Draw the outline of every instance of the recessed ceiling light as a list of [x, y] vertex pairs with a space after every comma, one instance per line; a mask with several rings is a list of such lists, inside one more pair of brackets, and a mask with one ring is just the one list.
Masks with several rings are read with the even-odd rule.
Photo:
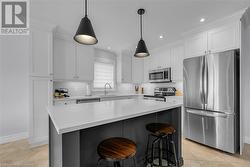
[[159, 38], [162, 39], [163, 39], [163, 35], [160, 35]]
[[109, 46], [106, 48], [109, 50], [111, 50], [111, 47]]
[[205, 18], [201, 18], [200, 21], [200, 22], [204, 22], [205, 20]]

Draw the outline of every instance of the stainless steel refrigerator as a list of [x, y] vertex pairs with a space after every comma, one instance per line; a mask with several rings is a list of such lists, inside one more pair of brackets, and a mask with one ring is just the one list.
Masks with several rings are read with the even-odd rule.
[[184, 133], [185, 138], [231, 153], [237, 153], [239, 146], [239, 50], [231, 50], [229, 51], [206, 55], [203, 56], [185, 59], [183, 63], [184, 67], [184, 104], [185, 112], [184, 116], [185, 120]]

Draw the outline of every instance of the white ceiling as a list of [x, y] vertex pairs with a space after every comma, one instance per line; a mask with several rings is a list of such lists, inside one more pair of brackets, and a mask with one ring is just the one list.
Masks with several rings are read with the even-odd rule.
[[[139, 39], [139, 18], [137, 14], [137, 8], [145, 8], [146, 12], [144, 16], [144, 38], [148, 46], [149, 50], [159, 47], [170, 41], [178, 39], [183, 32], [190, 30], [194, 28], [234, 13], [249, 6], [250, 6], [250, 0], [89, 0], [89, 17], [91, 20], [97, 37], [99, 41], [98, 46], [104, 48], [111, 47], [111, 50], [118, 51], [125, 49], [134, 49]], [[83, 11], [83, 1], [75, 0], [32, 0], [31, 5], [31, 17], [43, 21], [58, 25], [60, 29], [69, 33], [73, 36], [79, 24]], [[199, 21], [202, 17], [206, 18], [205, 23], [200, 23]], [[164, 39], [159, 39], [159, 35], [164, 35]]]

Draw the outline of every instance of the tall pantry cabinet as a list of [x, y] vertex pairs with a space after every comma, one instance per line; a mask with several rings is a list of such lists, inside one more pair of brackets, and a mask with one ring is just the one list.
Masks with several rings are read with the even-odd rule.
[[30, 101], [30, 107], [29, 138], [29, 142], [32, 146], [36, 146], [47, 143], [48, 135], [48, 115], [46, 109], [49, 105], [52, 105], [52, 88], [53, 70], [52, 66], [53, 60], [53, 30], [55, 26], [42, 23], [34, 21], [31, 22], [30, 41]]

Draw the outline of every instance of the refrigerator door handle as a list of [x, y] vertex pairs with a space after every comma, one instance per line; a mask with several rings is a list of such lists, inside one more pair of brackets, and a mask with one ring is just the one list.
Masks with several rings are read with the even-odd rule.
[[205, 108], [203, 109], [207, 110], [208, 98], [208, 63], [206, 55], [204, 59], [205, 60], [204, 67], [204, 106]]
[[200, 97], [202, 105], [202, 109], [205, 109], [204, 102], [205, 104], [204, 93], [204, 63], [205, 65], [204, 60], [204, 56], [201, 61], [201, 65], [200, 76], [201, 80], [200, 81]]
[[213, 112], [209, 111], [203, 111], [199, 110], [187, 109], [186, 112], [189, 113], [202, 116], [211, 117], [218, 117], [227, 118], [228, 116], [228, 114], [224, 113]]

